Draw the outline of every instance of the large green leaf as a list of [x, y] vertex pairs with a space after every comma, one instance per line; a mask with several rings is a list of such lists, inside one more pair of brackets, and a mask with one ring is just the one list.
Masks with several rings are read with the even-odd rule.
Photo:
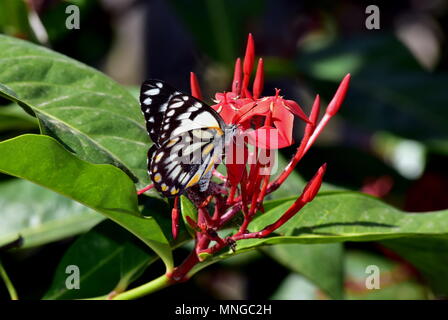
[[163, 260], [168, 268], [172, 268], [172, 260], [171, 251], [168, 241], [154, 218], [142, 216], [138, 211], [136, 190], [132, 182], [127, 175], [112, 165], [95, 165], [81, 160], [63, 148], [57, 141], [50, 137], [38, 135], [24, 135], [0, 143], [0, 154], [5, 156], [0, 157], [0, 172], [26, 179], [40, 185], [57, 192], [99, 212], [123, 226], [151, 247]]
[[[320, 243], [350, 241], [369, 241], [393, 238], [427, 236], [448, 238], [448, 210], [426, 213], [407, 213], [394, 208], [373, 197], [356, 192], [328, 191], [320, 194], [284, 225], [276, 231], [275, 236], [264, 239], [240, 241], [240, 249], [255, 245], [294, 242], [295, 243]], [[251, 231], [259, 230], [272, 223], [282, 215], [295, 200], [286, 200], [284, 203], [255, 219], [249, 227]]]
[[17, 103], [39, 119], [42, 132], [58, 139], [69, 150], [74, 152], [82, 159], [95, 163], [110, 163], [122, 169], [142, 186], [148, 181], [146, 170], [146, 155], [149, 145], [149, 141], [137, 100], [124, 88], [94, 69], [58, 53], [22, 40], [0, 35], [0, 82], [13, 90], [0, 87], [0, 95]]
[[30, 247], [40, 245], [68, 237], [88, 230], [104, 218], [92, 210], [74, 201], [27, 181], [15, 179], [15, 180], [4, 182], [0, 184], [0, 218], [1, 222], [0, 226], [0, 246], [18, 238], [20, 235], [23, 239], [23, 243], [21, 247]]
[[262, 249], [266, 253], [283, 265], [295, 272], [302, 274], [330, 296], [335, 299], [343, 299], [343, 246], [339, 243], [332, 244], [315, 244], [311, 245], [297, 244], [278, 245], [272, 246]]
[[[120, 292], [126, 289], [129, 283], [136, 279], [147, 266], [158, 258], [133, 236], [110, 221], [105, 221], [75, 241], [73, 245], [67, 250], [57, 268], [50, 288], [45, 295], [43, 299], [79, 299], [105, 295], [113, 291]], [[74, 290], [67, 289], [65, 282], [67, 278], [66, 267], [74, 264], [80, 269], [79, 290]]]
[[[390, 206], [373, 197], [356, 192], [334, 191], [327, 191], [319, 194], [312, 202], [308, 204], [297, 214], [275, 232], [272, 236], [261, 239], [255, 239], [241, 240], [237, 242], [237, 252], [244, 252], [265, 245], [296, 243], [328, 243], [348, 241], [371, 241], [398, 238], [416, 238], [416, 242], [423, 237], [430, 237], [442, 239], [448, 239], [448, 210], [425, 213], [406, 213]], [[249, 226], [250, 231], [258, 231], [277, 220], [290, 206], [294, 202], [295, 198], [276, 200], [272, 202], [279, 204], [254, 220]], [[192, 274], [210, 264], [225, 258], [234, 253], [230, 250], [208, 259], [194, 268]]]

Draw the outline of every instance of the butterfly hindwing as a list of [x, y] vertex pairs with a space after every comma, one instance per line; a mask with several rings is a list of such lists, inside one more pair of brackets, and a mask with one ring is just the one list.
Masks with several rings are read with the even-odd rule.
[[195, 129], [167, 140], [158, 148], [154, 152], [151, 156], [151, 161], [149, 167], [149, 172], [152, 180], [157, 190], [165, 196], [174, 196], [180, 194], [186, 189], [200, 182], [204, 175], [209, 175], [217, 162], [219, 161], [223, 147], [222, 130], [213, 128], [207, 128], [205, 129]]

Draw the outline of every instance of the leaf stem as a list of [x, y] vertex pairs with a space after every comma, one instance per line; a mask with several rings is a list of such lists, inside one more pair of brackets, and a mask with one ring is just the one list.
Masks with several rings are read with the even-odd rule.
[[151, 281], [140, 286], [124, 292], [116, 295], [111, 299], [116, 300], [130, 300], [140, 298], [151, 293], [158, 291], [173, 284], [173, 282], [167, 275], [163, 275]]
[[0, 277], [2, 278], [9, 293], [11, 300], [18, 300], [18, 296], [13, 284], [7, 274], [7, 273], [2, 264], [0, 260]]

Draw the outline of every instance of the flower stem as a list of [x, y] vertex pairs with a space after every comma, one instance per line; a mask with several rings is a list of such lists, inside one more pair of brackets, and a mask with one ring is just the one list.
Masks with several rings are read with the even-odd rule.
[[142, 194], [147, 191], [153, 188], [154, 186], [154, 184], [151, 184], [147, 186], [142, 189], [138, 190], [137, 193], [138, 195]]
[[149, 294], [160, 290], [169, 286], [174, 283], [167, 275], [163, 275], [151, 281], [140, 286], [124, 292], [116, 295], [111, 299], [116, 300], [130, 300], [140, 298]]
[[9, 293], [11, 300], [18, 300], [18, 296], [13, 284], [12, 283], [3, 266], [0, 260], [0, 277], [2, 278]]

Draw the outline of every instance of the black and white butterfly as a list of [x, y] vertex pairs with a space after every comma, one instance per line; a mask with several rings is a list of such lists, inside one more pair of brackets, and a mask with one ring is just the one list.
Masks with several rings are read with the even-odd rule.
[[200, 192], [207, 190], [212, 175], [212, 171], [222, 156], [224, 147], [232, 138], [236, 131], [236, 125], [227, 125], [216, 111], [206, 104], [187, 94], [178, 91], [171, 86], [160, 80], [147, 80], [142, 85], [140, 95], [141, 110], [145, 117], [147, 130], [154, 144], [148, 151], [148, 172], [155, 187], [162, 195], [169, 197], [180, 195], [187, 189], [199, 183]]

